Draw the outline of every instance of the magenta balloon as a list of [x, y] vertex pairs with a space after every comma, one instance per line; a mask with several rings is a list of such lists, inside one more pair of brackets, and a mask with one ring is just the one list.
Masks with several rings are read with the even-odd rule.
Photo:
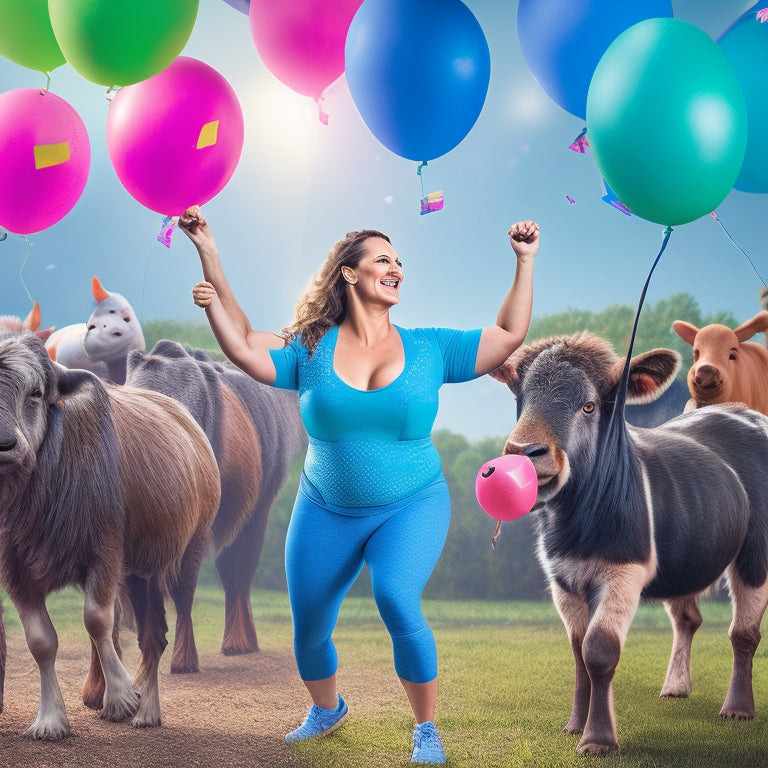
[[530, 512], [536, 501], [538, 486], [536, 471], [530, 459], [526, 456], [515, 454], [506, 454], [487, 462], [481, 467], [476, 476], [476, 495], [478, 502], [487, 514], [499, 520], [508, 521], [516, 519]]
[[36, 88], [23, 88], [0, 93], [0, 226], [16, 234], [31, 234], [48, 228], [64, 217], [77, 203], [86, 185], [90, 166], [90, 143], [85, 125], [73, 107], [63, 99], [48, 91]]
[[275, 77], [295, 91], [318, 100], [326, 88], [344, 73], [346, 36], [353, 17], [363, 0], [279, 0], [251, 0], [249, 8], [250, 29], [255, 46], [264, 64]]
[[148, 208], [164, 215], [178, 215], [191, 205], [203, 205], [222, 190], [236, 169], [242, 150], [244, 134], [243, 116], [237, 96], [225, 78], [213, 68], [201, 61], [187, 57], [179, 57], [169, 67], [145, 81], [119, 89], [108, 111], [106, 131], [108, 154], [120, 182], [135, 199]]

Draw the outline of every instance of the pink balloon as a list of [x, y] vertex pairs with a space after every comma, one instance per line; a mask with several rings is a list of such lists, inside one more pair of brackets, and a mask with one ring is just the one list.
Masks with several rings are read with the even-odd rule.
[[85, 187], [90, 169], [90, 143], [85, 125], [73, 107], [63, 99], [48, 91], [35, 88], [23, 88], [0, 93], [0, 225], [11, 232], [26, 235], [44, 230], [62, 219], [77, 203]]
[[109, 108], [106, 129], [108, 154], [120, 182], [135, 199], [148, 208], [164, 215], [178, 215], [191, 205], [203, 205], [222, 190], [236, 169], [242, 150], [244, 135], [243, 115], [236, 94], [225, 78], [212, 67], [194, 58], [178, 57], [170, 66], [147, 80], [119, 89]]
[[506, 521], [517, 519], [530, 512], [535, 503], [538, 489], [536, 471], [530, 459], [526, 456], [515, 454], [508, 454], [485, 462], [476, 475], [476, 494], [478, 502], [487, 514], [499, 520]]
[[255, 46], [264, 64], [275, 77], [298, 93], [309, 96], [318, 101], [326, 88], [343, 74], [346, 38], [351, 21], [363, 0], [279, 0], [251, 0], [249, 10], [250, 29]]

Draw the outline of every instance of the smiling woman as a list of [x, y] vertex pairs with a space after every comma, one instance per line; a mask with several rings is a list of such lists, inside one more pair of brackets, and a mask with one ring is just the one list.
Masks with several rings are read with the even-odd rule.
[[518, 262], [513, 283], [493, 326], [467, 331], [432, 327], [405, 329], [392, 324], [389, 310], [398, 303], [405, 272], [389, 236], [372, 229], [351, 232], [335, 244], [297, 305], [294, 323], [279, 335], [252, 329], [225, 276], [213, 235], [198, 208], [187, 210], [178, 223], [198, 249], [205, 279], [193, 288], [193, 300], [204, 308], [221, 347], [229, 359], [262, 383], [299, 391], [300, 409], [310, 442], [286, 541], [286, 572], [294, 624], [294, 645], [298, 670], [313, 702], [304, 723], [285, 737], [289, 744], [336, 730], [347, 717], [347, 705], [336, 689], [337, 653], [331, 638], [342, 601], [364, 565], [368, 564], [375, 601], [392, 640], [395, 668], [415, 716], [412, 761], [445, 763], [445, 752], [434, 724], [437, 690], [437, 651], [434, 636], [421, 610], [421, 594], [439, 557], [448, 529], [451, 501], [431, 434], [438, 406], [438, 391], [444, 383], [469, 381], [499, 366], [522, 342], [529, 326], [532, 298], [533, 266], [539, 243], [539, 228], [532, 220], [515, 224], [508, 232]]

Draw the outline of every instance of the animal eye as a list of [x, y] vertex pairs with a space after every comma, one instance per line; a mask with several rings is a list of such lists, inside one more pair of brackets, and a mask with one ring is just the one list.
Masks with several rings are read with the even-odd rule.
[[731, 352], [729, 356], [729, 360], [736, 360], [737, 358], [737, 356], [735, 352]]
[[588, 402], [584, 404], [582, 409], [584, 413], [589, 414], [593, 413], [596, 407], [594, 402], [590, 401], [588, 401]]
[[130, 322], [130, 318], [129, 317], [125, 317], [123, 318], [125, 323], [129, 323]]
[[698, 361], [699, 357], [699, 350], [695, 349], [694, 348], [693, 357], [694, 362]]
[[43, 397], [43, 393], [41, 389], [37, 388], [30, 393], [30, 398], [35, 399], [40, 399]]

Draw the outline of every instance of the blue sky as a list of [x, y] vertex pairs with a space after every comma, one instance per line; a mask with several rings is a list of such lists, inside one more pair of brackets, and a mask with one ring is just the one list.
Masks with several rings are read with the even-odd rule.
[[[491, 55], [491, 81], [482, 114], [466, 138], [448, 154], [429, 162], [419, 180], [416, 163], [394, 155], [372, 136], [343, 85], [327, 98], [328, 126], [320, 123], [314, 103], [276, 80], [261, 62], [251, 38], [247, 17], [221, 0], [201, 0], [196, 25], [183, 53], [214, 66], [234, 87], [243, 109], [246, 133], [241, 162], [227, 187], [203, 208], [215, 231], [227, 272], [254, 327], [275, 330], [289, 322], [295, 301], [331, 245], [349, 230], [370, 227], [388, 232], [405, 265], [406, 279], [393, 320], [404, 326], [431, 325], [471, 328], [491, 323], [512, 277], [515, 262], [505, 232], [514, 221], [533, 217], [541, 225], [542, 243], [537, 265], [534, 316], [577, 307], [597, 311], [613, 303], [636, 305], [645, 278], [662, 240], [662, 226], [624, 215], [602, 201], [601, 177], [592, 157], [567, 149], [584, 124], [552, 101], [536, 83], [521, 54], [516, 25], [517, 2], [494, 0], [464, 0], [484, 30]], [[124, 294], [142, 320], [201, 317], [189, 294], [201, 271], [193, 247], [179, 232], [168, 250], [155, 241], [163, 217], [142, 207], [119, 184], [105, 150], [106, 92], [65, 65], [52, 72], [51, 89], [77, 109], [90, 135], [92, 158], [88, 186], [74, 209], [52, 228], [26, 238], [12, 234], [0, 244], [0, 313], [26, 315], [31, 305], [28, 293], [41, 304], [44, 324], [60, 326], [86, 320], [92, 310], [91, 275], [98, 275], [106, 289]], [[741, 322], [759, 310], [757, 295], [761, 282], [752, 267], [710, 216], [675, 228], [645, 300], [651, 303], [681, 291], [694, 295], [704, 312], [730, 310]], [[444, 387], [437, 427], [446, 427], [475, 438], [506, 435], [514, 418], [514, 401], [505, 388], [487, 378], [468, 384]], [[717, 209], [721, 221], [765, 277], [768, 273], [763, 227], [767, 198], [733, 190]], [[752, 3], [741, 0], [673, 0], [674, 15], [716, 37]], [[45, 76], [0, 58], [0, 90], [45, 86]], [[418, 215], [422, 179], [425, 192], [444, 190], [445, 209], [425, 216]]]

